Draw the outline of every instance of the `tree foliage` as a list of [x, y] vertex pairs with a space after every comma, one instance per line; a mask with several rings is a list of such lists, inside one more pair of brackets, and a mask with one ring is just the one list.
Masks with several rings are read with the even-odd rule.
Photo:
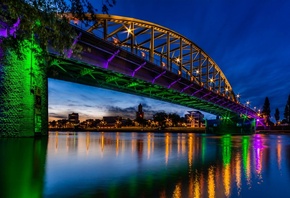
[[288, 99], [285, 106], [284, 114], [284, 118], [288, 124], [289, 122], [290, 124], [290, 95], [288, 95]]
[[274, 116], [276, 121], [277, 124], [280, 119], [280, 113], [278, 108], [276, 108]]
[[153, 119], [154, 121], [159, 123], [159, 125], [162, 125], [165, 121], [168, 116], [165, 112], [159, 112], [153, 115]]
[[266, 96], [262, 111], [262, 115], [266, 118], [266, 123], [269, 123], [270, 121], [270, 112], [271, 114], [270, 105], [269, 98], [267, 97]]
[[[75, 31], [69, 23], [72, 19], [76, 18], [81, 22], [85, 24], [90, 19], [94, 19], [95, 14], [98, 10], [87, 0], [68, 0], [70, 1], [62, 0], [2, 0], [0, 3], [0, 29], [10, 29], [19, 19], [20, 23], [15, 34], [3, 39], [0, 37], [0, 46], [4, 51], [8, 49], [15, 51], [21, 58], [21, 52], [19, 52], [20, 45], [24, 45], [22, 41], [27, 40], [32, 42], [35, 38], [42, 49], [43, 53], [47, 53], [48, 46], [52, 46], [60, 55], [64, 54], [65, 50], [71, 48], [72, 41], [76, 36]], [[116, 0], [108, 0], [103, 1], [102, 10], [103, 13], [108, 13], [109, 7], [110, 7], [116, 4]], [[67, 13], [70, 13], [70, 18], [67, 17]]]
[[173, 126], [177, 126], [178, 125], [178, 121], [179, 123], [181, 119], [179, 115], [175, 113], [171, 113], [173, 114], [169, 114], [168, 117], [172, 120]]

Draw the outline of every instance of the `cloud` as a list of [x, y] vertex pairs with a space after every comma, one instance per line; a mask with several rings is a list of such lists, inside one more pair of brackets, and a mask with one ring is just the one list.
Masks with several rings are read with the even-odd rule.
[[56, 120], [67, 119], [68, 117], [68, 115], [64, 115], [63, 113], [59, 114], [55, 113], [49, 113], [49, 116], [50, 120]]

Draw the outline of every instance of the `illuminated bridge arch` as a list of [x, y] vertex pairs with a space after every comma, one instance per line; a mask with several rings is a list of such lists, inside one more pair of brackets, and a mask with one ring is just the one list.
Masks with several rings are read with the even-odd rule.
[[209, 55], [206, 54], [203, 50], [190, 40], [178, 33], [165, 27], [149, 22], [132, 18], [108, 15], [96, 15], [96, 23], [87, 29], [87, 31], [112, 43], [137, 55], [178, 75], [212, 91], [223, 95], [235, 101], [237, 100], [230, 84], [220, 68]]
[[256, 112], [238, 101], [230, 84], [217, 64], [200, 48], [190, 40], [176, 32], [156, 24], [141, 20], [120, 16], [104, 15], [95, 15], [95, 20], [90, 22], [90, 26], [83, 27], [74, 18], [70, 18], [79, 35], [74, 41], [82, 46], [81, 57], [76, 54], [68, 55], [69, 59], [59, 59], [52, 64], [48, 70], [48, 77], [99, 87], [105, 88], [161, 100], [172, 103], [207, 112], [216, 115], [230, 115], [234, 116], [244, 114], [251, 117], [255, 117]]

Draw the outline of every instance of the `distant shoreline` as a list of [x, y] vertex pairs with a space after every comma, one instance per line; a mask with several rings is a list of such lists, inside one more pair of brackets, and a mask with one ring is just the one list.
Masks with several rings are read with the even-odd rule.
[[[163, 129], [147, 127], [141, 128], [143, 127], [127, 127], [115, 128], [111, 128], [107, 127], [109, 128], [97, 128], [81, 129], [75, 128], [77, 129], [71, 128], [50, 128], [49, 131], [52, 132], [58, 131], [61, 132], [145, 132], [164, 133], [206, 133], [206, 129], [204, 128], [199, 128], [179, 127], [170, 127]], [[259, 129], [252, 133], [253, 134], [290, 134], [290, 130], [288, 129]], [[234, 135], [240, 133], [231, 133]], [[222, 133], [218, 133], [216, 134], [220, 134]]]
[[160, 132], [164, 133], [169, 132], [176, 132], [180, 133], [184, 132], [191, 133], [191, 132], [198, 133], [206, 133], [205, 128], [196, 128], [178, 127], [170, 127], [163, 129], [153, 128], [147, 127], [141, 128], [143, 127], [123, 127], [119, 128], [95, 128], [85, 129], [81, 129], [75, 128], [77, 129], [71, 128], [50, 128], [49, 131], [68, 131], [87, 132], [156, 132], [156, 133]]

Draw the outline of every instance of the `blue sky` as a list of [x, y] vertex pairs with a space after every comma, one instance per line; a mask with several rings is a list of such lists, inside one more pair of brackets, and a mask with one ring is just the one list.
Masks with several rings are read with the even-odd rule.
[[[246, 0], [240, 1], [230, 0], [126, 0], [117, 0], [117, 5], [109, 10], [110, 14], [135, 18], [152, 22], [171, 29], [185, 36], [204, 50], [219, 66], [229, 81], [236, 94], [240, 94], [242, 103], [250, 102], [250, 106], [262, 109], [266, 96], [270, 101], [271, 113], [272, 117], [277, 107], [280, 112], [280, 117], [283, 118], [284, 109], [290, 90], [290, 1], [275, 0]], [[159, 101], [97, 88], [90, 87], [49, 79], [49, 113], [50, 119], [58, 119], [67, 118], [68, 113], [78, 112], [82, 120], [89, 118], [100, 118], [107, 115], [121, 115], [123, 111], [125, 116], [133, 116], [140, 102], [144, 107], [145, 115], [152, 115], [152, 113], [164, 110], [169, 113], [176, 113], [182, 116], [188, 111], [192, 109]]]

